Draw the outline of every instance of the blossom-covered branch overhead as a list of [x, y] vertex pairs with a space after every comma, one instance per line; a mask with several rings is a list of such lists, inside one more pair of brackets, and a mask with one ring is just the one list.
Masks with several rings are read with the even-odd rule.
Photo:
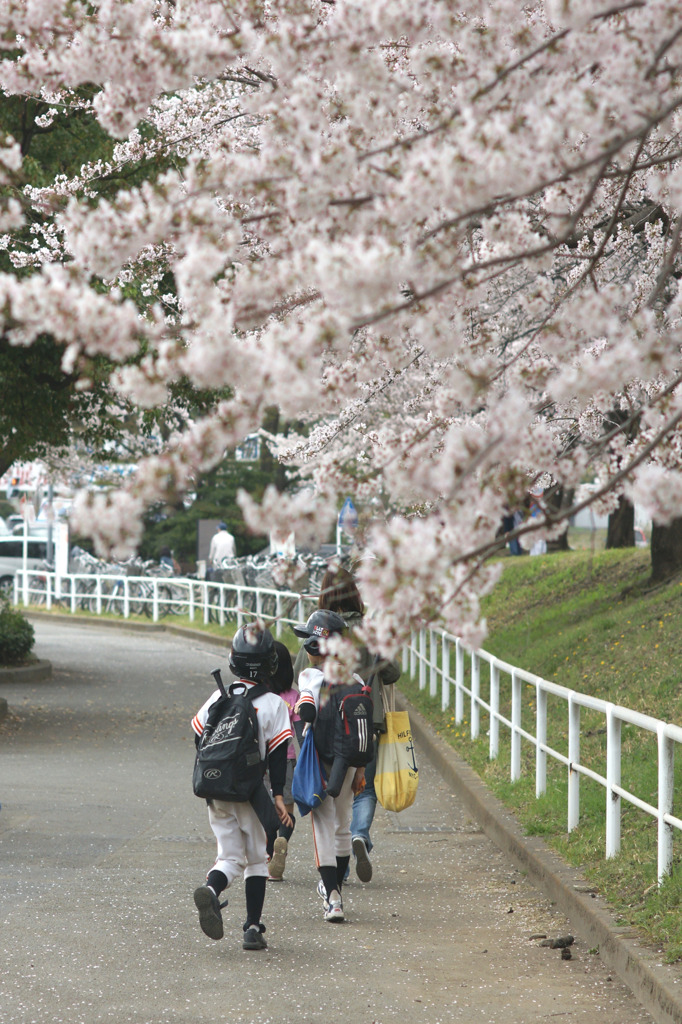
[[[96, 526], [100, 545], [135, 543], [144, 504], [182, 488], [260, 425], [269, 405], [310, 429], [270, 441], [283, 459], [299, 464], [320, 497], [315, 510], [304, 500], [243, 506], [252, 523], [298, 521], [306, 536], [329, 531], [339, 499], [351, 492], [363, 512], [363, 541], [372, 555], [360, 568], [366, 598], [376, 610], [370, 640], [388, 651], [420, 617], [438, 618], [475, 641], [481, 594], [496, 576], [486, 562], [505, 506], [517, 507], [533, 485], [570, 493], [589, 472], [600, 480], [599, 503], [608, 511], [624, 493], [664, 521], [679, 510], [682, 181], [682, 15], [677, 0], [529, 0], [467, 0], [459, 6], [434, 0], [228, 1], [5, 0], [0, 15], [0, 85], [7, 94], [40, 97], [44, 122], [86, 110], [114, 141], [110, 155], [45, 185], [25, 185], [17, 146], [8, 139], [0, 150], [0, 241], [12, 268], [0, 276], [3, 330], [15, 345], [29, 345], [44, 332], [64, 346], [64, 368], [87, 376], [87, 361], [102, 353], [114, 363], [111, 384], [123, 400], [145, 409], [162, 406], [178, 380], [221, 393], [210, 411], [178, 431], [117, 497], [110, 514], [82, 500], [81, 522]], [[557, 531], [567, 512], [549, 508], [526, 529]], [[101, 182], [121, 179], [113, 195]]]

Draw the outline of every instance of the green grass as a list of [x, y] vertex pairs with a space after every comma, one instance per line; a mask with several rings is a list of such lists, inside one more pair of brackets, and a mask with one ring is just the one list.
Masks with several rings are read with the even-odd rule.
[[[578, 690], [670, 722], [682, 723], [682, 578], [652, 589], [649, 585], [649, 551], [630, 549], [623, 551], [576, 551], [538, 558], [508, 559], [499, 585], [483, 606], [490, 632], [483, 648], [501, 659], [568, 688]], [[489, 760], [488, 715], [482, 712], [479, 740], [470, 740], [468, 699], [465, 703], [465, 722], [455, 723], [453, 709], [441, 710], [440, 700], [419, 689], [417, 681], [403, 679], [400, 685], [408, 697], [513, 812], [529, 835], [539, 835], [571, 864], [579, 867], [615, 910], [620, 920], [634, 927], [670, 961], [682, 959], [682, 835], [676, 833], [674, 870], [659, 889], [656, 884], [656, 821], [648, 815], [622, 800], [621, 852], [615, 859], [605, 860], [605, 791], [598, 783], [583, 777], [580, 784], [580, 824], [568, 835], [566, 820], [566, 767], [549, 758], [547, 794], [536, 800], [534, 747], [527, 741], [522, 742], [522, 779], [510, 783], [510, 748], [507, 729], [501, 726], [499, 758]], [[655, 806], [657, 802], [657, 749], [655, 736], [624, 724], [622, 732], [622, 785]], [[605, 717], [583, 709], [581, 716], [581, 761], [605, 776]], [[567, 754], [567, 713], [565, 701], [550, 697], [548, 709], [549, 746]], [[524, 687], [522, 726], [535, 733], [535, 688]], [[501, 711], [510, 719], [509, 687], [505, 673], [501, 678]], [[682, 765], [678, 765], [675, 781], [676, 815], [682, 810]], [[489, 693], [487, 665], [481, 667], [481, 695], [487, 702]]]

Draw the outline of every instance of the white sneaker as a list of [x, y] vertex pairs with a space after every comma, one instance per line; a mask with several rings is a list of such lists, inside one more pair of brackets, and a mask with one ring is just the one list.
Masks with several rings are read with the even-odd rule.
[[325, 906], [324, 917], [325, 921], [332, 922], [344, 922], [344, 916], [343, 905], [339, 892], [335, 889], [331, 894], [328, 902]]
[[327, 895], [325, 887], [323, 882], [321, 878], [317, 885], [317, 893], [319, 897], [323, 900], [324, 904], [324, 913], [326, 914], [329, 908], [329, 903], [327, 899]]

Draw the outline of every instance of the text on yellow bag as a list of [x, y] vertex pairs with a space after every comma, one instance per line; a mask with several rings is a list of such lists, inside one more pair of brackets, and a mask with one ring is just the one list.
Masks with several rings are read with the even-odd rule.
[[386, 711], [386, 732], [379, 736], [375, 782], [375, 791], [379, 802], [385, 809], [396, 812], [400, 812], [413, 804], [416, 798], [418, 782], [418, 768], [416, 762], [410, 722], [407, 711]]

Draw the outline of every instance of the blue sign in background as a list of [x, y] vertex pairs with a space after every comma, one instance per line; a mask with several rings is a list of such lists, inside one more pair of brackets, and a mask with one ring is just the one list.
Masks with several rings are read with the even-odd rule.
[[358, 514], [351, 498], [347, 496], [339, 513], [338, 520], [338, 527], [348, 534], [352, 534], [358, 526]]

